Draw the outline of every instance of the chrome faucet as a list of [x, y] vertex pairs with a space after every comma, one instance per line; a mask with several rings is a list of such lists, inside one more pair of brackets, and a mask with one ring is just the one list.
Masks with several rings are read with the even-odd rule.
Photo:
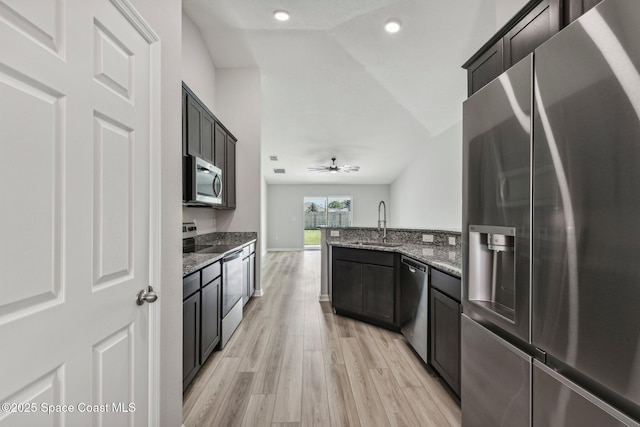
[[[386, 243], [387, 234], [386, 223], [386, 205], [384, 201], [380, 201], [378, 208], [378, 231], [380, 231], [381, 225], [382, 222], [383, 232], [382, 240], [384, 244], [385, 243]], [[380, 208], [382, 207], [383, 209], [384, 218], [382, 221], [380, 218], [380, 212], [381, 214]]]

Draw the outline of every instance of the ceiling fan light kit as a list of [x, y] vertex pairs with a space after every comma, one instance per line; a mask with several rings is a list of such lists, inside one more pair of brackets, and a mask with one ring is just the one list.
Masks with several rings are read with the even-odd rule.
[[308, 167], [308, 171], [313, 172], [317, 172], [342, 173], [357, 172], [361, 168], [358, 166], [346, 165], [340, 166], [335, 164], [336, 157], [332, 157], [332, 165], [324, 165], [318, 166]]

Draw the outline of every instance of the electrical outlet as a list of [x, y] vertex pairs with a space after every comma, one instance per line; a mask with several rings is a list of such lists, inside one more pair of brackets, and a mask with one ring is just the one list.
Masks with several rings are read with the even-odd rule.
[[330, 236], [333, 237], [339, 237], [340, 235], [340, 234], [339, 230], [331, 230], [330, 232]]
[[275, 235], [275, 240], [278, 241], [279, 240], [279, 236], [277, 235]]
[[449, 258], [451, 261], [455, 261], [456, 257], [456, 252], [452, 251], [450, 251], [449, 254]]
[[455, 246], [456, 244], [456, 237], [449, 237], [449, 244]]
[[433, 256], [434, 254], [434, 250], [431, 248], [423, 248], [422, 251], [423, 256]]
[[422, 237], [422, 241], [425, 242], [433, 242], [434, 240], [434, 236], [432, 235], [427, 234], [423, 234]]

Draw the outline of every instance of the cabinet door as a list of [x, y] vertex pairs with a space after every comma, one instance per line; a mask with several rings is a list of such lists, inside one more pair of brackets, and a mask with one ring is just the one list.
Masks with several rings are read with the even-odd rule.
[[560, 30], [561, 25], [561, 21], [559, 0], [544, 0], [517, 23], [505, 36], [503, 40], [504, 46], [504, 70], [506, 70], [518, 62], [532, 52], [539, 46]]
[[250, 297], [254, 294], [255, 290], [255, 273], [256, 261], [256, 257], [255, 253], [252, 253], [249, 258], [250, 259], [249, 264], [249, 297]]
[[376, 319], [389, 323], [393, 323], [394, 319], [395, 293], [394, 268], [382, 266], [363, 264], [362, 269], [363, 309], [363, 314]]
[[228, 208], [236, 208], [236, 142], [229, 136], [227, 137], [226, 154], [226, 163], [225, 165], [226, 169], [225, 176], [226, 198], [223, 192], [223, 204]]
[[226, 141], [227, 135], [223, 128], [216, 122], [214, 133], [214, 165], [222, 170], [224, 175], [225, 167], [225, 163]]
[[430, 363], [453, 390], [458, 395], [460, 395], [460, 306], [458, 302], [435, 289], [431, 288], [431, 305], [430, 309], [431, 317], [430, 321], [431, 325], [431, 344]]
[[243, 306], [247, 303], [250, 297], [249, 283], [250, 269], [249, 265], [250, 261], [249, 257], [243, 259], [242, 263], [243, 265]]
[[503, 40], [501, 39], [484, 53], [468, 67], [468, 95], [470, 96], [486, 85], [488, 83], [499, 76], [503, 70]]
[[565, 0], [565, 5], [564, 9], [565, 13], [565, 26], [577, 19], [593, 7], [603, 0]]
[[183, 87], [182, 96], [182, 152], [184, 157], [188, 154], [187, 133], [187, 96], [188, 96], [186, 92]]
[[201, 155], [204, 159], [214, 163], [214, 123], [213, 118], [209, 115], [203, 112], [201, 116]]
[[183, 391], [188, 386], [200, 368], [199, 357], [200, 339], [200, 291], [183, 301]]
[[333, 260], [332, 287], [332, 294], [333, 298], [332, 303], [335, 308], [347, 310], [354, 313], [361, 314], [363, 310], [362, 301], [362, 268], [361, 264], [353, 262], [340, 260]]
[[200, 361], [202, 365], [214, 349], [220, 340], [220, 297], [221, 279], [217, 278], [212, 282], [204, 287], [201, 292], [201, 340]]
[[190, 96], [187, 96], [187, 138], [187, 154], [195, 156], [201, 156], [201, 123], [202, 111], [196, 100]]

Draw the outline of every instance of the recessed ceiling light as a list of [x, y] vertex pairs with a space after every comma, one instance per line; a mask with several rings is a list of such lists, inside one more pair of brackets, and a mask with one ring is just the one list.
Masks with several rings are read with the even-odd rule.
[[389, 33], [396, 33], [401, 29], [401, 25], [399, 21], [394, 19], [387, 21], [385, 25], [385, 30]]
[[284, 10], [277, 10], [273, 12], [273, 14], [276, 20], [280, 21], [284, 21], [282, 22], [289, 20], [290, 16], [289, 12], [288, 12]]

